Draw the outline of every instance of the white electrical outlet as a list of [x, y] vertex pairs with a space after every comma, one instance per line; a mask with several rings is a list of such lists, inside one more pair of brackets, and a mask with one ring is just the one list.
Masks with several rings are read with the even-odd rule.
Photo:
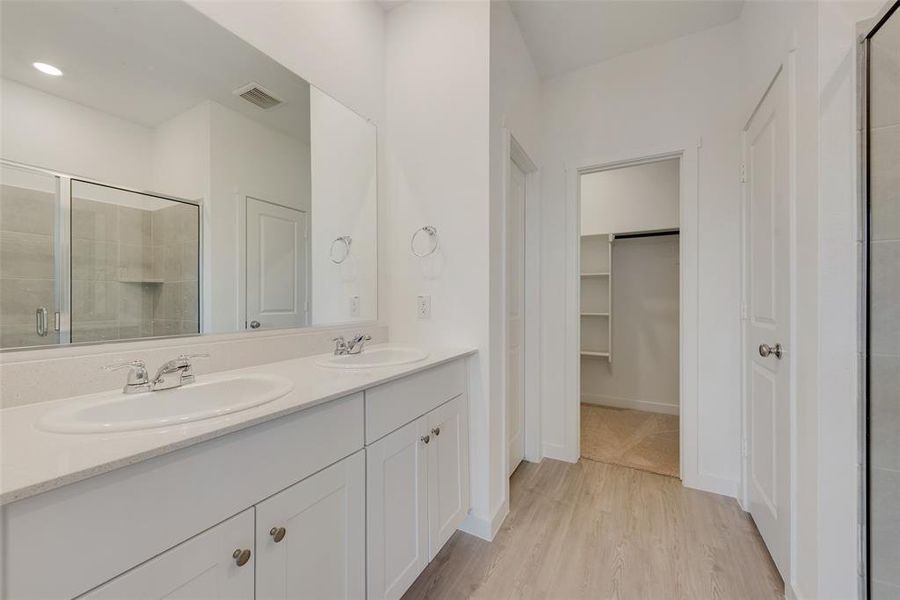
[[427, 320], [431, 318], [431, 297], [427, 295], [421, 295], [417, 297], [417, 317], [421, 320]]
[[354, 317], [358, 317], [360, 312], [360, 303], [359, 296], [352, 296], [350, 299], [350, 315]]

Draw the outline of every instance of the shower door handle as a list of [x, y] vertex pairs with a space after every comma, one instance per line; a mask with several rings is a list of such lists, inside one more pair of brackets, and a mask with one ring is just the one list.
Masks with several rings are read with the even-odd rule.
[[36, 317], [36, 332], [38, 336], [43, 337], [48, 334], [48, 311], [46, 307], [39, 307], [36, 311], [35, 315]]

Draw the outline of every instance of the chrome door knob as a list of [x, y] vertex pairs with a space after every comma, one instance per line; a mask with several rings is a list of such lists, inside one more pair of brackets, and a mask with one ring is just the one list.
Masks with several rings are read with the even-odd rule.
[[252, 329], [256, 329], [260, 328], [261, 324], [259, 321], [254, 320], [250, 322], [250, 326]]
[[431, 432], [433, 435], [438, 436], [440, 435], [441, 431], [439, 427], [437, 427], [433, 429], [432, 428]]
[[430, 441], [430, 437], [429, 435], [425, 435], [420, 438], [423, 443], [428, 444]]
[[759, 345], [758, 352], [761, 357], [766, 358], [772, 354], [779, 360], [783, 357], [783, 348], [781, 344], [777, 343], [773, 346], [764, 343]]

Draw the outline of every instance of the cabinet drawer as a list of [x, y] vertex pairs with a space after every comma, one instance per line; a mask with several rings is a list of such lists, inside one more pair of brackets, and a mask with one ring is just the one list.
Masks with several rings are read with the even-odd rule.
[[2, 553], [2, 599], [73, 598], [228, 518], [362, 448], [364, 442], [362, 393], [333, 401], [127, 467], [4, 506], [2, 527], [8, 552]]
[[464, 360], [456, 360], [411, 376], [375, 387], [365, 392], [366, 420], [366, 444], [370, 444], [391, 432], [421, 416], [447, 401], [464, 393], [466, 389], [466, 366]]

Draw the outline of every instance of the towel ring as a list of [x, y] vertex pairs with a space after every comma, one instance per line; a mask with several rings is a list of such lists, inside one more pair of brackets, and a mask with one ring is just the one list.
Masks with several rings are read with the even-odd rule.
[[[350, 254], [350, 250], [352, 242], [351, 236], [340, 236], [333, 241], [330, 248], [329, 255], [330, 260], [335, 264], [341, 264], [347, 259]], [[342, 255], [341, 253], [337, 259], [335, 256], [335, 248], [338, 244], [342, 245], [344, 249]]]
[[[422, 258], [432, 254], [439, 248], [439, 240], [437, 230], [434, 226], [427, 225], [422, 227], [414, 232], [411, 239], [410, 246], [412, 253], [416, 256]], [[432, 241], [431, 248], [423, 253], [416, 252], [415, 243], [417, 238], [421, 232], [427, 233]]]

